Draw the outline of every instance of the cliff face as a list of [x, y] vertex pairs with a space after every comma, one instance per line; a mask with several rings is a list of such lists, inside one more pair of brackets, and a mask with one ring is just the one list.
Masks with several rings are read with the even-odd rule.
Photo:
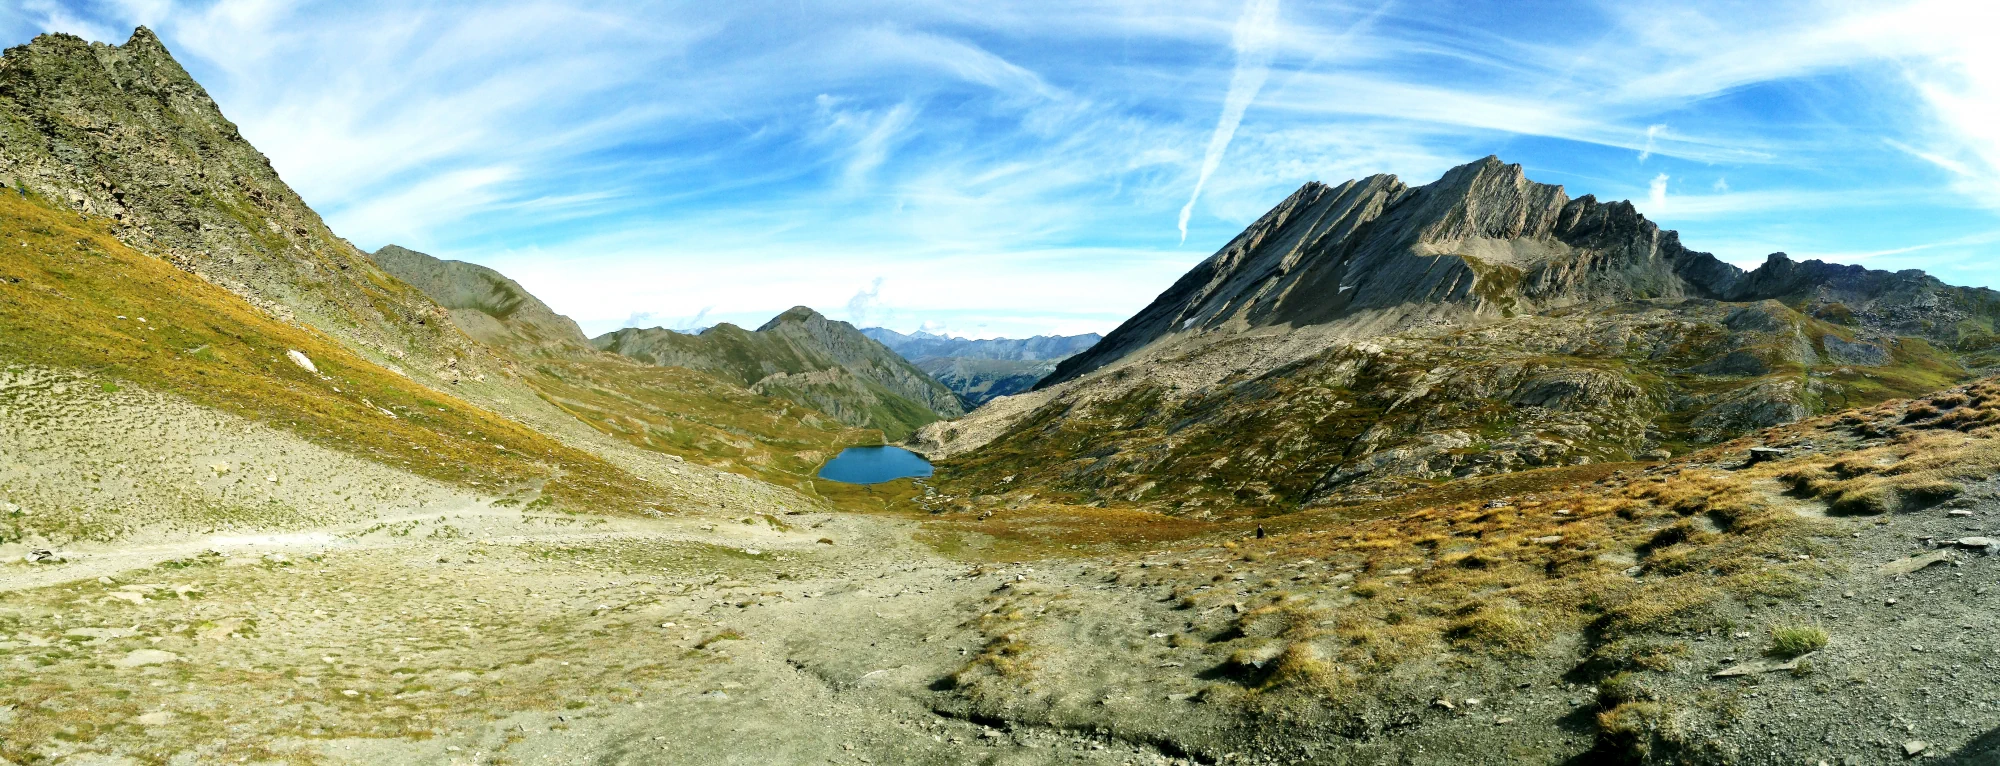
[[891, 440], [900, 440], [925, 423], [965, 413], [957, 396], [916, 367], [846, 323], [833, 321], [804, 306], [780, 314], [754, 332], [726, 323], [693, 335], [660, 328], [625, 328], [591, 340], [596, 347], [651, 364], [708, 371], [763, 394], [788, 399], [820, 410], [846, 424], [880, 429]]
[[65, 34], [45, 34], [0, 56], [0, 181], [80, 212], [113, 219], [116, 236], [127, 244], [199, 274], [279, 316], [311, 324], [369, 351], [397, 358], [410, 354], [439, 358], [464, 356], [464, 339], [440, 321], [442, 310], [380, 269], [362, 252], [331, 233], [320, 218], [281, 180], [266, 157], [249, 144], [149, 29], [140, 27], [123, 46], [96, 44]]

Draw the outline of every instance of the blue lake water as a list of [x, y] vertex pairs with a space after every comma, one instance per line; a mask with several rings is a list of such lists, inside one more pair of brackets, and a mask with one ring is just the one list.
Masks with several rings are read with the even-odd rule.
[[933, 472], [931, 464], [921, 456], [900, 447], [888, 446], [848, 447], [821, 468], [817, 475], [821, 478], [844, 483], [859, 484], [873, 484], [901, 478], [931, 476]]

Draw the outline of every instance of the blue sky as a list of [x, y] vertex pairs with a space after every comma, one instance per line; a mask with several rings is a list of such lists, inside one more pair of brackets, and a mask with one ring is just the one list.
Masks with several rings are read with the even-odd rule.
[[1772, 250], [1888, 269], [1923, 268], [1961, 285], [2000, 283], [2000, 53], [1997, 4], [1966, 2], [1298, 2], [1294, 0], [994, 2], [381, 2], [0, 0], [0, 37], [10, 46], [47, 30], [121, 43], [137, 23], [149, 25], [335, 231], [369, 250], [390, 242], [503, 270], [594, 334], [630, 324], [687, 327], [730, 321], [751, 326], [796, 303], [863, 324], [981, 336], [1108, 331], [1300, 184], [1388, 172], [1424, 184], [1452, 166], [1493, 153], [1576, 195], [1630, 199], [1693, 247], [1751, 266]]

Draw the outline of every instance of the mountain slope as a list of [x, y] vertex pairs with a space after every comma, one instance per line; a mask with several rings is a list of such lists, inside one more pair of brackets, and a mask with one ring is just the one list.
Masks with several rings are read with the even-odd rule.
[[1057, 363], [1090, 347], [1102, 338], [1096, 333], [1072, 336], [1037, 336], [1026, 339], [968, 339], [939, 336], [921, 331], [907, 335], [883, 328], [862, 328], [861, 333], [880, 342], [916, 365], [958, 395], [971, 407], [976, 407], [994, 398], [1013, 395], [1031, 389], [1037, 381], [1054, 370]]
[[1891, 274], [1774, 257], [1751, 273], [1686, 248], [1623, 202], [1569, 201], [1561, 188], [1529, 182], [1518, 168], [1487, 157], [1414, 189], [1386, 175], [1329, 187], [1309, 183], [1090, 350], [1063, 363], [1031, 398], [924, 431], [914, 443], [934, 456], [954, 458], [943, 474], [969, 492], [991, 491], [1006, 477], [1082, 500], [1127, 503], [1200, 515], [1249, 513], [1397, 493], [1433, 482], [1545, 466], [1651, 459], [1811, 415], [1936, 390], [1989, 363], [1997, 307], [1991, 290], [1951, 287], [1918, 272]]
[[104, 379], [108, 388], [131, 386], [181, 397], [196, 404], [275, 427], [332, 450], [397, 467], [444, 483], [488, 487], [494, 492], [535, 491], [564, 507], [634, 511], [664, 495], [608, 461], [376, 366], [325, 335], [276, 320], [216, 286], [130, 248], [113, 237], [111, 222], [78, 216], [34, 200], [0, 194], [0, 232], [12, 246], [0, 272], [0, 361], [84, 373]]
[[426, 296], [449, 311], [452, 321], [471, 337], [485, 344], [531, 354], [556, 354], [593, 351], [588, 340], [574, 321], [555, 312], [517, 283], [494, 270], [471, 263], [444, 260], [390, 244], [370, 255], [371, 259], [385, 271], [422, 291]]
[[1084, 351], [1103, 338], [1097, 333], [1068, 336], [1035, 336], [1024, 339], [993, 338], [989, 339], [972, 339], [941, 336], [920, 331], [908, 335], [884, 328], [861, 328], [861, 333], [881, 343], [905, 358], [914, 361], [930, 358], [968, 358], [1015, 361], [1042, 361], [1063, 359]]
[[496, 271], [470, 263], [443, 260], [391, 244], [372, 255], [385, 270], [422, 290], [428, 297], [449, 310], [449, 320], [504, 360], [503, 370], [557, 410], [625, 444], [747, 474], [809, 493], [817, 492], [807, 479], [837, 448], [869, 438], [807, 406], [759, 394], [703, 371], [648, 365], [594, 348], [571, 319], [556, 313], [517, 282]]
[[829, 320], [805, 306], [783, 312], [752, 333], [726, 322], [694, 335], [658, 328], [625, 328], [591, 340], [596, 347], [651, 364], [710, 372], [763, 394], [791, 400], [819, 410], [846, 424], [881, 430], [890, 440], [900, 440], [927, 422], [964, 414], [957, 396], [887, 348], [865, 336], [846, 323]]
[[0, 174], [8, 184], [78, 212], [110, 218], [114, 235], [127, 244], [198, 274], [281, 317], [304, 322], [346, 340], [358, 350], [387, 359], [418, 358], [417, 374], [466, 355], [464, 339], [435, 321], [439, 310], [419, 293], [381, 271], [366, 255], [328, 230], [321, 218], [280, 179], [266, 157], [249, 144], [149, 29], [140, 26], [123, 46], [98, 45], [67, 34], [45, 34], [0, 56]]
[[1781, 298], [1809, 312], [1853, 317], [1870, 330], [1917, 336], [1948, 345], [1993, 335], [2000, 294], [1983, 288], [1955, 288], [1913, 270], [1896, 274], [1810, 261], [1796, 265], [1779, 254], [1752, 273], [1681, 245], [1676, 232], [1660, 230], [1626, 202], [1599, 203], [1592, 195], [1570, 200], [1562, 187], [1532, 182], [1519, 167], [1490, 157], [1451, 170], [1433, 184], [1410, 188], [1393, 176], [1379, 175], [1333, 187], [1308, 182], [1091, 349], [1071, 359], [1041, 384], [1045, 387], [1094, 371], [1164, 338], [1192, 333], [1319, 325], [1347, 337], [1368, 337], [1434, 325], [1464, 325], [1575, 305], [1695, 298], [1742, 302]]

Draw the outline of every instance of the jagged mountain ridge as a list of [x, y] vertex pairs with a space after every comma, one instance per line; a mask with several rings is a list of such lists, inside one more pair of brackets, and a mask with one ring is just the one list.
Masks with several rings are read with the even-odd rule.
[[1076, 378], [1172, 334], [1234, 331], [1257, 327], [1327, 325], [1348, 337], [1362, 338], [1429, 326], [1466, 324], [1573, 305], [1651, 299], [1698, 298], [1739, 302], [1781, 298], [1853, 315], [1869, 328], [1953, 343], [1964, 339], [1963, 319], [2000, 312], [2000, 294], [1984, 288], [1955, 288], [1915, 270], [1895, 274], [1813, 261], [1794, 263], [1780, 253], [1751, 273], [1681, 244], [1677, 232], [1662, 230], [1625, 201], [1602, 203], [1590, 195], [1569, 200], [1563, 187], [1530, 181], [1522, 169], [1491, 156], [1451, 170], [1433, 184], [1411, 187], [1391, 175], [1377, 175], [1332, 187], [1309, 181], [1092, 348], [1064, 363], [1040, 384], [1044, 387]]
[[928, 422], [963, 415], [964, 407], [956, 395], [921, 370], [845, 322], [833, 321], [802, 305], [781, 313], [753, 332], [725, 322], [693, 335], [662, 328], [625, 328], [591, 339], [595, 347], [651, 364], [707, 371], [761, 393], [805, 404], [850, 425], [881, 429], [888, 438], [898, 441]]
[[471, 355], [463, 339], [440, 320], [443, 311], [415, 290], [382, 272], [364, 253], [330, 231], [319, 216], [278, 175], [266, 157], [249, 143], [148, 28], [138, 27], [123, 46], [90, 43], [68, 34], [44, 34], [0, 57], [0, 180], [82, 213], [110, 218], [120, 241], [202, 276], [279, 316], [312, 325], [348, 341], [359, 350], [392, 359], [418, 357], [417, 373]]
[[1950, 286], [1918, 271], [1889, 273], [1774, 256], [1747, 272], [1680, 244], [1625, 203], [1566, 198], [1561, 188], [1528, 181], [1518, 168], [1489, 158], [1455, 169], [1432, 185], [1410, 188], [1385, 175], [1331, 187], [1309, 183], [1091, 349], [1065, 362], [1032, 393], [954, 422], [929, 426], [911, 443], [945, 464], [943, 479], [972, 494], [1008, 486], [1198, 515], [1386, 496], [1438, 481], [1546, 466], [1657, 458], [1811, 415], [1939, 389], [1996, 364], [1994, 291]]
[[1060, 361], [1087, 349], [1102, 338], [1098, 333], [1069, 336], [1036, 336], [1024, 339], [970, 339], [941, 336], [921, 331], [906, 335], [886, 328], [864, 328], [860, 331], [907, 359], [961, 397], [969, 407], [976, 407], [994, 398], [1028, 391], [1043, 377], [1052, 372]]

